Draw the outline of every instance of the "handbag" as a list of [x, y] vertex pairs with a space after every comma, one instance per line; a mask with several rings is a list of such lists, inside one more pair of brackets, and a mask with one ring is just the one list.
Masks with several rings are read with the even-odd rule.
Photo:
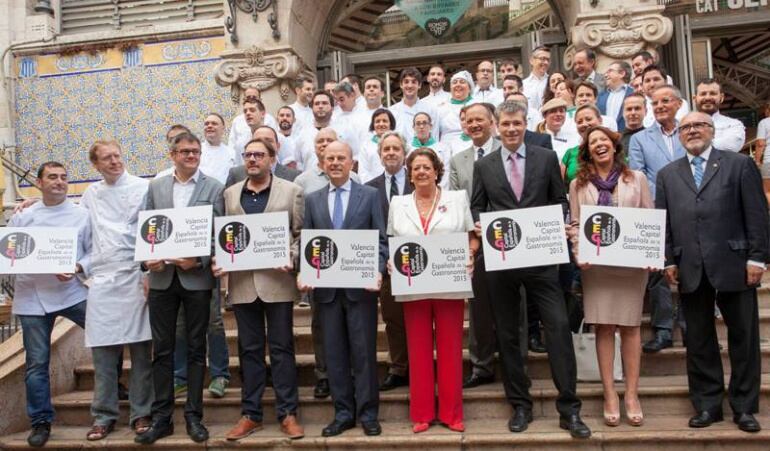
[[[581, 321], [578, 332], [572, 334], [573, 344], [577, 368], [577, 380], [584, 382], [600, 382], [601, 380], [596, 349], [596, 337], [594, 333], [584, 333], [584, 321]], [[623, 377], [622, 362], [620, 351], [620, 335], [616, 331], [615, 336], [615, 355], [613, 373], [613, 379], [616, 381], [622, 381]]]

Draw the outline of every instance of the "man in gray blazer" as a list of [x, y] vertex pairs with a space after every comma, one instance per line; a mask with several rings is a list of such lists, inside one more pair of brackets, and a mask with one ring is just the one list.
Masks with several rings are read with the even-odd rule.
[[[304, 229], [330, 229], [375, 230], [379, 231], [379, 264], [378, 285], [374, 290], [321, 288], [314, 289], [313, 301], [321, 319], [327, 363], [327, 370], [335, 411], [334, 420], [322, 430], [322, 435], [326, 437], [339, 435], [346, 430], [353, 428], [359, 418], [365, 435], [380, 435], [381, 429], [378, 419], [379, 400], [376, 349], [377, 321], [377, 295], [388, 256], [385, 226], [378, 192], [375, 188], [353, 182], [350, 177], [353, 161], [352, 151], [347, 144], [337, 141], [328, 145], [324, 152], [324, 167], [331, 183], [325, 187], [306, 196], [305, 206]], [[311, 288], [302, 286], [303, 291]]]
[[[273, 164], [272, 169], [272, 173], [275, 177], [290, 181], [294, 181], [301, 172], [297, 170], [278, 163], [277, 159], [277, 155], [280, 150], [280, 142], [276, 132], [271, 126], [263, 125], [256, 128], [253, 134], [253, 138], [258, 138], [263, 139], [271, 143], [276, 150], [276, 154], [270, 157]], [[245, 180], [247, 176], [245, 165], [239, 165], [230, 169], [224, 188], [228, 188], [234, 184]]]
[[573, 57], [573, 70], [575, 77], [578, 81], [589, 81], [595, 85], [600, 95], [606, 88], [606, 80], [603, 74], [596, 72], [596, 54], [591, 48], [586, 48], [577, 51]]
[[679, 137], [688, 154], [660, 170], [657, 177], [656, 207], [667, 212], [665, 263], [665, 274], [670, 284], [678, 285], [688, 326], [686, 333], [688, 380], [691, 400], [697, 413], [689, 421], [689, 427], [702, 428], [722, 420], [722, 409], [725, 385], [720, 350], [714, 324], [714, 301], [718, 305], [728, 328], [728, 348], [731, 370], [728, 397], [733, 413], [733, 420], [742, 431], [757, 432], [761, 429], [753, 414], [758, 412], [761, 373], [757, 294], [756, 287], [760, 284], [768, 254], [768, 208], [759, 171], [751, 159], [743, 155], [713, 148], [714, 127], [711, 117], [703, 113], [688, 113], [679, 124]]
[[[174, 351], [177, 317], [180, 306], [184, 307], [188, 344], [188, 393], [185, 408], [186, 433], [196, 442], [202, 442], [208, 439], [208, 432], [201, 422], [203, 414], [202, 394], [205, 373], [206, 335], [209, 321], [211, 294], [216, 282], [210, 270], [210, 256], [205, 257], [147, 261], [142, 264], [150, 271], [148, 301], [154, 350], [153, 365], [153, 374], [155, 397], [152, 408], [153, 423], [150, 429], [135, 438], [136, 443], [151, 444], [163, 437], [173, 434], [174, 386]], [[184, 132], [175, 137], [170, 149], [170, 156], [174, 164], [174, 173], [150, 181], [146, 202], [146, 210], [212, 205], [214, 217], [224, 213], [222, 192], [224, 187], [217, 180], [202, 173], [199, 169], [201, 150], [200, 141], [194, 134]]]

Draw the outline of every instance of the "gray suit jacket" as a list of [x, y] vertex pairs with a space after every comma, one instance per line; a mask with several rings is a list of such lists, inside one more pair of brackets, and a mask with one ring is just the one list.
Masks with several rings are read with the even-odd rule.
[[[211, 272], [210, 266], [211, 256], [200, 257], [202, 264], [200, 268], [196, 268], [185, 271], [179, 269], [173, 265], [169, 265], [161, 272], [151, 272], [149, 277], [150, 289], [165, 290], [171, 285], [174, 273], [178, 275], [181, 285], [188, 290], [212, 290], [215, 285], [215, 280]], [[188, 205], [190, 207], [208, 205], [212, 205], [214, 217], [224, 215], [223, 185], [214, 178], [201, 173]], [[151, 180], [149, 186], [146, 201], [145, 210], [153, 210], [174, 208], [173, 201], [173, 175], [167, 175], [162, 177]]]
[[680, 293], [690, 293], [698, 289], [702, 274], [706, 274], [711, 285], [718, 291], [730, 292], [746, 290], [746, 261], [766, 262], [768, 254], [768, 211], [759, 170], [749, 157], [732, 152], [712, 149], [706, 167], [700, 187], [696, 187], [689, 160], [684, 156], [663, 168], [657, 175], [656, 208], [666, 210], [667, 214], [665, 258], [667, 266], [677, 264], [679, 269]]
[[[226, 182], [225, 187], [226, 189], [233, 185], [246, 179], [247, 177], [245, 165], [241, 165], [230, 168]], [[277, 163], [274, 172], [273, 170], [273, 175], [278, 178], [293, 182], [301, 172], [299, 171]]]
[[[451, 158], [450, 163], [450, 176], [449, 190], [465, 190], [470, 201], [473, 187], [472, 179], [476, 150], [472, 144], [470, 147]], [[501, 142], [494, 137], [491, 152], [495, 152], [501, 148]]]

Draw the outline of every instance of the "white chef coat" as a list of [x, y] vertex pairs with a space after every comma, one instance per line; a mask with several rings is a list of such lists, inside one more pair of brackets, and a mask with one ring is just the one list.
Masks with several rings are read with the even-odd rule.
[[741, 121], [727, 116], [723, 115], [718, 111], [712, 115], [715, 130], [712, 145], [719, 150], [739, 152], [745, 143], [745, 127]]
[[478, 85], [476, 85], [473, 92], [472, 96], [476, 103], [489, 103], [496, 107], [504, 101], [502, 88], [501, 90], [491, 85], [489, 86], [487, 90], [481, 90]]
[[523, 86], [522, 93], [528, 98], [528, 106], [531, 108], [539, 111], [542, 106], [542, 101], [549, 74], [544, 74], [543, 78], [539, 78], [532, 72], [528, 77], [524, 79], [522, 84]]
[[149, 310], [143, 290], [143, 276], [138, 263], [134, 261], [135, 243], [138, 224], [138, 212], [144, 208], [148, 181], [125, 172], [113, 186], [101, 181], [93, 183], [85, 190], [80, 204], [87, 209], [91, 220], [92, 238], [90, 269], [91, 283], [88, 296], [85, 333], [87, 347], [105, 346], [147, 341], [152, 338], [149, 320]]
[[201, 149], [200, 170], [205, 174], [217, 180], [224, 185], [226, 181], [230, 169], [235, 166], [237, 161], [243, 159], [236, 157], [234, 149], [227, 144], [223, 143], [217, 146], [213, 146], [204, 139], [201, 144]]
[[441, 118], [438, 110], [428, 103], [418, 99], [414, 105], [410, 107], [403, 102], [403, 100], [390, 107], [390, 110], [396, 119], [397, 128], [407, 142], [411, 142], [414, 136], [413, 123], [414, 116], [418, 113], [422, 112], [426, 113], [431, 117], [432, 127], [431, 135], [437, 140], [439, 139], [441, 126]]
[[420, 100], [426, 103], [435, 108], [438, 108], [438, 106], [445, 102], [448, 102], [451, 97], [450, 93], [442, 89], [436, 92], [429, 92], [429, 94], [422, 98]]

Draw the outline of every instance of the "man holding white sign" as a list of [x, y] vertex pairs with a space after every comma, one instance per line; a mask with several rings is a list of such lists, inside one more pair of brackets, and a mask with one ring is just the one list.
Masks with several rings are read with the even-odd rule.
[[[212, 290], [215, 286], [214, 279], [209, 269], [210, 255], [199, 257], [175, 258], [165, 260], [150, 260], [144, 263], [150, 272], [148, 301], [154, 350], [153, 375], [156, 396], [152, 407], [153, 423], [150, 429], [135, 438], [135, 442], [143, 444], [151, 444], [163, 437], [173, 434], [174, 388], [174, 353], [177, 318], [180, 306], [184, 307], [188, 349], [187, 361], [188, 369], [188, 391], [185, 414], [187, 432], [193, 441], [202, 442], [208, 439], [208, 431], [201, 422], [203, 414], [202, 392], [205, 373], [206, 335], [208, 328]], [[170, 151], [170, 157], [174, 164], [174, 173], [157, 178], [150, 183], [145, 206], [146, 210], [193, 207], [212, 205], [214, 217], [224, 214], [222, 194], [223, 186], [215, 179], [204, 174], [199, 170], [201, 147], [199, 139], [191, 133], [181, 133], [174, 138]]]
[[[226, 440], [238, 440], [262, 429], [263, 413], [262, 398], [267, 382], [267, 370], [265, 362], [265, 345], [269, 343], [272, 383], [276, 398], [275, 409], [283, 433], [294, 439], [304, 437], [304, 430], [297, 421], [298, 399], [298, 387], [293, 336], [293, 301], [298, 296], [292, 271], [296, 266], [300, 233], [304, 212], [303, 193], [300, 187], [271, 173], [271, 162], [276, 150], [270, 140], [255, 138], [248, 142], [242, 155], [248, 178], [229, 187], [224, 193], [226, 213], [230, 215], [252, 215], [288, 213], [288, 233], [289, 245], [288, 264], [270, 269], [235, 271], [227, 274], [231, 301], [238, 327], [239, 358], [242, 372], [241, 417], [238, 422], [226, 435]], [[211, 270], [219, 278], [226, 273], [216, 260]], [[269, 239], [271, 232], [255, 231], [255, 239]], [[275, 250], [280, 254], [283, 250]]]
[[[43, 446], [48, 439], [54, 414], [51, 402], [49, 377], [50, 339], [55, 319], [60, 316], [69, 319], [82, 328], [85, 326], [87, 289], [79, 279], [70, 274], [18, 274], [15, 279], [12, 312], [20, 320], [25, 354], [25, 376], [27, 412], [32, 428], [27, 442], [34, 447]], [[42, 193], [42, 201], [14, 215], [9, 222], [8, 227], [50, 227], [52, 231], [57, 227], [75, 227], [78, 231], [77, 254], [79, 260], [76, 272], [81, 273], [87, 265], [87, 252], [90, 245], [90, 224], [87, 211], [67, 200], [67, 172], [62, 164], [53, 161], [42, 164], [38, 171], [36, 184]], [[3, 240], [9, 244], [2, 251], [5, 258], [12, 245], [19, 241]], [[18, 251], [18, 245], [13, 250]]]
[[[304, 229], [377, 230], [379, 234], [378, 246], [361, 246], [360, 254], [370, 254], [363, 258], [379, 257], [375, 284], [371, 289], [351, 288], [314, 288], [313, 300], [321, 321], [330, 388], [335, 408], [335, 419], [321, 431], [324, 437], [335, 436], [354, 427], [358, 418], [366, 435], [380, 435], [381, 429], [378, 419], [379, 393], [376, 352], [377, 314], [377, 292], [380, 287], [387, 257], [387, 244], [385, 234], [385, 225], [377, 189], [353, 182], [350, 177], [354, 159], [350, 145], [336, 141], [327, 146], [323, 154], [325, 172], [330, 182], [328, 186], [311, 194], [306, 199]], [[313, 287], [297, 282], [301, 289], [306, 290]], [[332, 248], [330, 253], [336, 253]]]
[[[582, 421], [579, 414], [581, 403], [576, 393], [576, 362], [565, 302], [559, 283], [556, 264], [536, 267], [490, 272], [487, 275], [504, 373], [512, 381], [504, 385], [507, 397], [515, 411], [508, 425], [511, 432], [524, 432], [532, 420], [532, 401], [529, 391], [530, 381], [526, 372], [519, 341], [520, 287], [524, 286], [528, 294], [538, 307], [545, 330], [545, 338], [553, 380], [559, 392], [556, 402], [560, 417], [560, 427], [569, 430], [573, 438], [589, 438], [592, 432]], [[527, 122], [527, 109], [519, 103], [508, 101], [499, 106], [496, 113], [502, 148], [477, 161], [474, 167], [471, 207], [475, 221], [485, 212], [555, 205], [561, 205], [565, 214], [569, 211], [558, 160], [554, 152], [537, 146], [525, 145], [524, 138]], [[477, 221], [477, 233], [482, 232]]]

